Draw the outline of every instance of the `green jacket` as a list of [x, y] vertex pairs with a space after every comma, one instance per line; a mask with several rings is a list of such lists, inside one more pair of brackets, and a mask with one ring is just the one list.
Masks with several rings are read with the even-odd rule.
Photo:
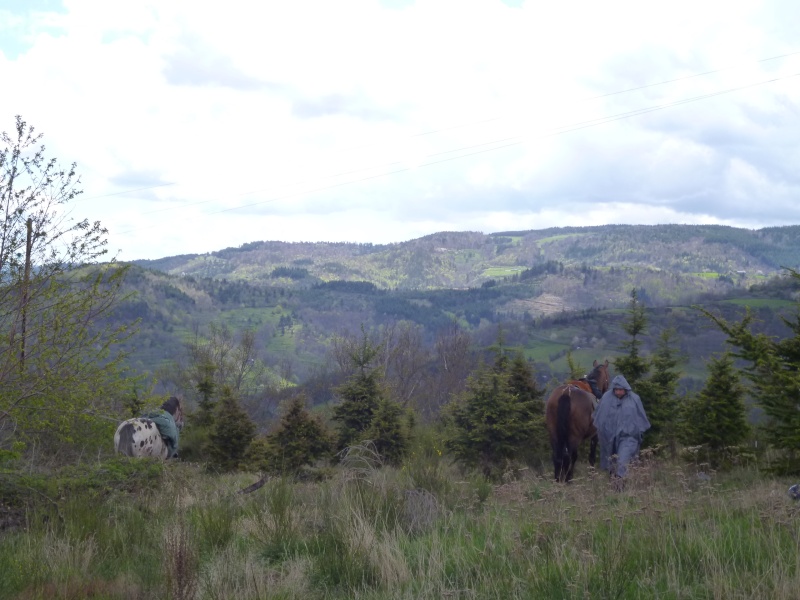
[[174, 419], [172, 415], [163, 409], [160, 409], [143, 414], [142, 417], [152, 420], [156, 425], [162, 438], [170, 449], [169, 458], [173, 458], [177, 455], [179, 436], [179, 432]]

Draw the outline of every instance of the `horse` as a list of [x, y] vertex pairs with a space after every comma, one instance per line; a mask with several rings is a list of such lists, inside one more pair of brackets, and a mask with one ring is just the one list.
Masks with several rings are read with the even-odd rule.
[[[171, 451], [170, 445], [164, 439], [156, 421], [147, 416], [142, 416], [123, 421], [118, 427], [114, 436], [114, 444], [116, 452], [131, 457], [155, 457], [164, 460], [170, 457]], [[172, 415], [176, 427], [179, 432], [184, 424], [182, 404], [178, 398], [173, 396], [162, 404], [161, 409]], [[177, 431], [175, 437], [177, 442]]]
[[572, 380], [555, 388], [546, 402], [545, 413], [551, 446], [555, 480], [569, 482], [572, 478], [579, 448], [584, 440], [590, 439], [590, 452], [589, 459], [590, 465], [594, 466], [596, 457], [597, 441], [597, 432], [592, 419], [593, 412], [597, 402], [608, 389], [610, 382], [608, 371], [608, 360], [601, 364], [596, 359], [593, 363], [593, 370], [585, 377], [578, 380]]

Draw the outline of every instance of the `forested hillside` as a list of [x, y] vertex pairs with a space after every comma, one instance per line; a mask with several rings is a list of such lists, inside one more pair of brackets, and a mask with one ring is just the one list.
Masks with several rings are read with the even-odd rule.
[[255, 242], [202, 255], [184, 255], [149, 261], [134, 261], [137, 265], [175, 275], [218, 278], [277, 286], [307, 287], [316, 283], [336, 280], [369, 282], [381, 289], [428, 289], [476, 287], [492, 279], [524, 274], [527, 269], [627, 269], [668, 271], [670, 275], [696, 279], [716, 278], [719, 274], [746, 283], [780, 272], [781, 268], [800, 266], [800, 225], [752, 230], [710, 225], [608, 225], [595, 227], [573, 227], [489, 234], [470, 232], [443, 232], [402, 243], [387, 245], [328, 243]]
[[[225, 326], [232, 343], [246, 331], [252, 335], [255, 352], [273, 397], [281, 387], [301, 385], [317, 378], [336, 378], [335, 340], [356, 336], [362, 327], [377, 339], [394, 331], [413, 332], [425, 373], [436, 374], [437, 349], [454, 328], [466, 335], [474, 353], [493, 344], [501, 327], [506, 343], [524, 349], [542, 385], [567, 374], [566, 354], [570, 351], [579, 365], [589, 366], [594, 358], [615, 357], [626, 335], [621, 326], [632, 288], [647, 309], [649, 330], [643, 341], [645, 351], [650, 353], [663, 329], [674, 328], [682, 357], [682, 389], [697, 389], [705, 378], [705, 360], [724, 349], [724, 336], [694, 305], [699, 304], [731, 319], [741, 318], [747, 305], [757, 312], [759, 329], [776, 335], [786, 331], [780, 317], [794, 310], [796, 290], [782, 267], [800, 265], [800, 226], [752, 231], [727, 227], [670, 225], [569, 228], [490, 235], [446, 232], [395, 245], [254, 243], [205, 255], [186, 255], [136, 263], [126, 279], [132, 295], [116, 309], [117, 319], [141, 318], [138, 334], [126, 342], [132, 368], [139, 372], [159, 372], [160, 385], [179, 387], [173, 376], [176, 361], [184, 360], [189, 346], [208, 338], [211, 325]], [[314, 401], [330, 400], [331, 386], [319, 384]]]

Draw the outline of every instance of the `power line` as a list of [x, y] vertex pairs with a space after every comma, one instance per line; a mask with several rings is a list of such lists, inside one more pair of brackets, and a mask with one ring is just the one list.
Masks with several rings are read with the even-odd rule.
[[[660, 86], [718, 73], [739, 68], [745, 64], [757, 64], [797, 55], [800, 51], [795, 51], [779, 55], [740, 63], [735, 65], [688, 75], [680, 77], [625, 89], [587, 97], [576, 101], [580, 103], [595, 100]], [[403, 163], [403, 161], [396, 161], [391, 163], [362, 168], [320, 177], [310, 180], [304, 180], [238, 194], [234, 197], [243, 196], [268, 190], [275, 190], [316, 181], [323, 181]], [[408, 139], [428, 136], [505, 119], [509, 117], [493, 117], [413, 134], [406, 138], [395, 139]], [[180, 185], [176, 182], [172, 182], [84, 198], [79, 200], [88, 200], [97, 199], [163, 187]], [[215, 200], [204, 200], [145, 212], [141, 214], [152, 214], [209, 203]], [[372, 143], [336, 151], [345, 152], [376, 146], [380, 143]]]
[[[431, 158], [456, 152], [460, 154], [424, 163], [335, 184], [302, 191], [225, 209], [203, 213], [207, 216], [233, 211], [345, 186], [438, 164], [519, 145], [530, 139], [543, 139], [645, 114], [711, 98], [800, 76], [800, 72], [789, 75], [747, 84], [658, 105], [636, 109], [608, 116], [569, 124], [557, 127], [546, 133], [531, 137], [523, 136], [515, 136], [446, 151], [430, 154], [424, 158]], [[120, 233], [124, 234], [150, 228], [134, 228]], [[384, 168], [402, 161], [382, 165]], [[463, 152], [467, 150], [476, 150], [472, 152]], [[371, 167], [371, 169], [382, 167]]]
[[174, 182], [167, 183], [159, 184], [133, 189], [127, 190], [95, 196], [79, 198], [80, 201], [99, 199], [113, 196], [120, 195], [163, 187], [173, 186], [178, 184]]
[[[524, 136], [516, 136], [428, 155], [427, 158], [454, 152], [459, 152], [494, 144], [500, 145], [421, 164], [342, 183], [309, 190], [240, 206], [207, 213], [209, 215], [232, 211], [274, 201], [348, 185], [356, 183], [454, 160], [506, 148], [524, 143], [528, 138]], [[601, 117], [558, 127], [548, 133], [535, 136], [529, 139], [543, 139], [640, 115], [718, 96], [791, 78], [800, 76], [800, 72], [795, 74], [740, 86], [659, 105], [628, 111], [605, 117]]]

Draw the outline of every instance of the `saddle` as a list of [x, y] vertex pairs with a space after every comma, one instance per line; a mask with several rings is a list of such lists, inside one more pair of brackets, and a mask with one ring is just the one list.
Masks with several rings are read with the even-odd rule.
[[590, 394], [592, 398], [593, 410], [597, 410], [596, 409], [599, 403], [599, 399], [596, 395], [591, 385], [588, 380], [584, 379], [577, 380], [572, 380], [568, 382], [568, 385], [572, 387], [577, 388]]

